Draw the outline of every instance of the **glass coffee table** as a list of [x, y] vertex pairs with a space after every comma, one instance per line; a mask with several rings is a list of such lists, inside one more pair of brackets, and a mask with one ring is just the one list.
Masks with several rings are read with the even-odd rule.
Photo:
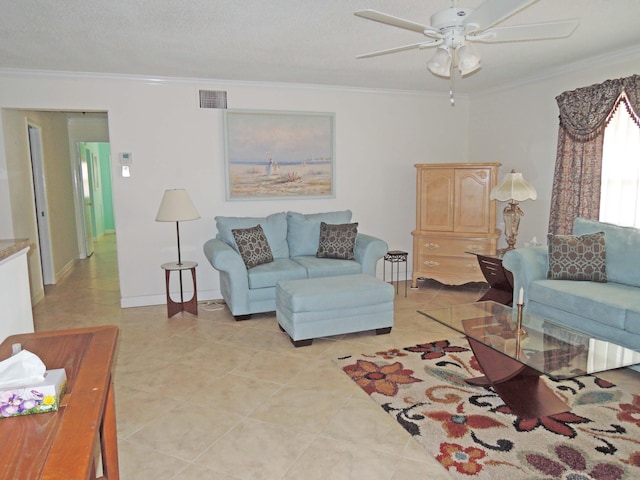
[[491, 386], [511, 410], [521, 418], [538, 418], [567, 411], [569, 407], [539, 378], [542, 374], [556, 381], [619, 368], [640, 363], [640, 353], [565, 327], [531, 314], [523, 314], [522, 326], [526, 333], [522, 335], [517, 335], [513, 309], [490, 300], [468, 304], [453, 305], [442, 308], [419, 310], [419, 313], [465, 335], [485, 376], [469, 379], [467, 383], [477, 386]]

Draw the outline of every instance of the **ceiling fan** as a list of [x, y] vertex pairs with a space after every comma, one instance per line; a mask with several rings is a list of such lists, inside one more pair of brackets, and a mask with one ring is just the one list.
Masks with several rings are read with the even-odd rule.
[[472, 42], [492, 43], [497, 42], [514, 42], [569, 37], [578, 26], [580, 20], [574, 19], [513, 26], [495, 27], [493, 26], [538, 0], [487, 0], [476, 9], [457, 7], [457, 0], [452, 0], [452, 7], [433, 13], [429, 26], [393, 16], [373, 10], [357, 11], [354, 15], [373, 21], [423, 34], [429, 39], [418, 43], [357, 55], [358, 59], [367, 58], [409, 50], [436, 47], [436, 51], [427, 64], [427, 68], [435, 75], [443, 77], [452, 77], [455, 66], [463, 77], [481, 68], [480, 59], [470, 46]]

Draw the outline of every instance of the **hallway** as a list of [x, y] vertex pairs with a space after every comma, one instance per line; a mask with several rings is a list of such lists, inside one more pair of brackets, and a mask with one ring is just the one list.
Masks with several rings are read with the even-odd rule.
[[121, 318], [120, 297], [115, 234], [105, 234], [100, 241], [94, 243], [95, 253], [90, 257], [78, 261], [75, 267], [55, 285], [45, 285], [45, 298], [33, 307], [35, 331], [83, 327], [108, 324], [119, 324]]

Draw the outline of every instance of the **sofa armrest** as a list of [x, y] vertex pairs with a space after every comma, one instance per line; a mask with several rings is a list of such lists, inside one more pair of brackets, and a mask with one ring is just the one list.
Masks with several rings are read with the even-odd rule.
[[354, 253], [356, 261], [362, 265], [362, 273], [376, 276], [376, 270], [377, 262], [388, 252], [388, 244], [384, 241], [378, 238], [369, 235], [358, 233], [356, 240], [355, 251]]
[[548, 248], [545, 246], [537, 246], [535, 247], [528, 247], [511, 250], [505, 253], [503, 259], [503, 267], [513, 273], [514, 279], [514, 299], [518, 298], [519, 293], [521, 286], [524, 290], [524, 300], [525, 306], [528, 302], [528, 288], [531, 283], [536, 280], [545, 279], [548, 268]]
[[223, 297], [234, 313], [239, 305], [248, 305], [249, 291], [249, 282], [247, 269], [242, 258], [238, 252], [226, 243], [216, 238], [207, 241], [203, 247], [204, 254], [214, 268], [220, 272], [221, 290]]
[[242, 272], [246, 278], [247, 276], [246, 267], [239, 253], [223, 241], [214, 238], [207, 241], [203, 247], [204, 254], [214, 268], [219, 271], [230, 272], [238, 270]]

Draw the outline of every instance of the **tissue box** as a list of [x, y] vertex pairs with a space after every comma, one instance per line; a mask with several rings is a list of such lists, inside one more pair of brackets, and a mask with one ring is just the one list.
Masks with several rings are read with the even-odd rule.
[[38, 413], [49, 412], [58, 410], [60, 400], [66, 391], [67, 381], [65, 369], [54, 369], [45, 371], [45, 379], [37, 384], [32, 386], [24, 387], [18, 387], [0, 390], [0, 418], [4, 418]]

